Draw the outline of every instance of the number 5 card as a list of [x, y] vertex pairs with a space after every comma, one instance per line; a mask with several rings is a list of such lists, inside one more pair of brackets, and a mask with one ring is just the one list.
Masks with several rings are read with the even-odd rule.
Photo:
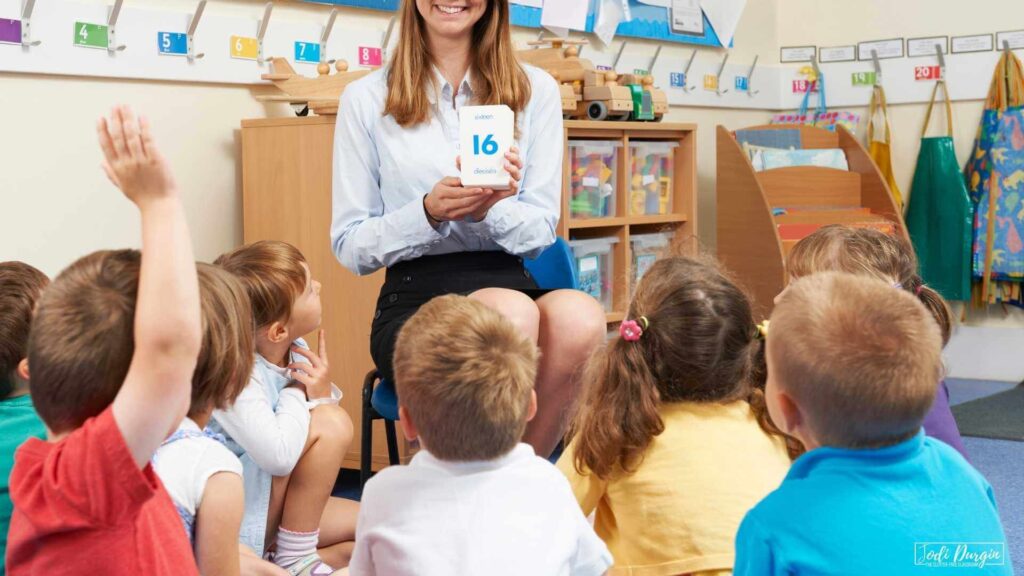
[[505, 169], [505, 154], [513, 144], [514, 134], [514, 113], [507, 105], [489, 105], [487, 106], [463, 106], [460, 110], [460, 132], [461, 178], [464, 187], [482, 187], [496, 189], [508, 189], [510, 176]]

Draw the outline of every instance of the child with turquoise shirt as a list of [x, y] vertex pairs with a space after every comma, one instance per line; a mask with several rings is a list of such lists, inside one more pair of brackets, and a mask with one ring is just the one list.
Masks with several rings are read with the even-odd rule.
[[45, 427], [33, 407], [29, 393], [27, 356], [26, 352], [33, 309], [38, 298], [49, 281], [46, 275], [30, 265], [15, 261], [0, 263], [0, 576], [5, 574], [4, 560], [7, 546], [7, 534], [13, 508], [9, 493], [9, 478], [14, 462], [14, 454], [20, 444], [30, 437], [45, 439]]
[[770, 417], [783, 431], [801, 441], [808, 451], [794, 462], [783, 483], [746, 515], [736, 537], [736, 576], [753, 576], [829, 574], [887, 576], [966, 574], [1009, 576], [1013, 570], [991, 486], [953, 447], [925, 435], [921, 425], [934, 400], [942, 369], [940, 328], [918, 297], [894, 288], [890, 282], [842, 273], [816, 273], [792, 282], [775, 307], [767, 337], [766, 353], [768, 373], [765, 394]]

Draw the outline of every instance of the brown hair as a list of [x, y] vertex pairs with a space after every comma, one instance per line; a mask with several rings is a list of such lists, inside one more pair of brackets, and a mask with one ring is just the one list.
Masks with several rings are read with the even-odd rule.
[[16, 261], [0, 262], [0, 399], [5, 398], [13, 391], [13, 377], [19, 363], [26, 356], [32, 315], [37, 301], [49, 281], [45, 274], [28, 264]]
[[772, 313], [768, 347], [772, 367], [771, 380], [791, 396], [805, 416], [808, 425], [821, 445], [851, 448], [871, 448], [897, 443], [916, 434], [935, 397], [937, 384], [942, 376], [941, 341], [939, 329], [924, 306], [910, 294], [893, 290], [888, 282], [837, 272], [825, 272], [795, 280]]
[[254, 363], [255, 345], [255, 334], [251, 312], [251, 304], [242, 284], [234, 275], [218, 267], [200, 262], [197, 266], [202, 316], [202, 344], [192, 382], [191, 404], [188, 415], [192, 417], [204, 414], [213, 409], [222, 409], [232, 404], [247, 384]]
[[838, 271], [880, 279], [916, 296], [932, 315], [940, 328], [944, 346], [950, 339], [953, 322], [952, 314], [946, 302], [938, 292], [926, 285], [918, 273], [918, 263], [912, 246], [905, 239], [868, 228], [856, 228], [839, 225], [828, 225], [797, 242], [787, 259], [788, 271], [791, 277], [798, 278], [823, 271]]
[[63, 271], [42, 294], [30, 333], [28, 355], [32, 376], [33, 403], [41, 418], [52, 432], [59, 433], [80, 427], [87, 419], [98, 415], [113, 401], [125, 379], [134, 350], [134, 318], [141, 259], [140, 252], [135, 250], [97, 251], [76, 261]]
[[748, 400], [760, 425], [769, 434], [783, 435], [769, 420], [762, 390], [764, 374], [763, 341], [759, 338], [748, 298], [710, 262], [675, 255], [657, 260], [639, 282], [628, 312], [629, 320], [644, 317], [649, 324], [638, 341], [631, 342], [618, 337], [596, 353], [586, 368], [583, 381], [588, 383], [570, 433], [576, 443], [575, 465], [580, 474], [586, 470], [604, 480], [637, 469], [651, 440], [665, 429], [658, 410], [660, 403], [679, 402], [726, 403], [741, 400]]
[[242, 246], [217, 258], [214, 263], [235, 275], [242, 281], [250, 299], [256, 328], [262, 328], [276, 321], [287, 322], [296, 299], [307, 286], [307, 274], [304, 265], [307, 261], [299, 250], [287, 242], [264, 240]]
[[[486, 10], [472, 30], [472, 76], [473, 103], [480, 105], [506, 104], [517, 114], [524, 109], [531, 96], [531, 87], [528, 77], [515, 56], [509, 24], [509, 0], [482, 0], [488, 3]], [[417, 8], [415, 0], [403, 0], [401, 8], [400, 36], [387, 72], [387, 95], [384, 114], [391, 115], [400, 126], [409, 127], [426, 121], [429, 116], [430, 105], [428, 90], [437, 89], [433, 67], [434, 59], [426, 38], [426, 25]]]
[[535, 380], [538, 354], [535, 345], [500, 314], [480, 303], [463, 296], [448, 295], [433, 299], [417, 311], [401, 329], [395, 348], [394, 365], [398, 397], [418, 429], [429, 452], [442, 460], [455, 461], [490, 460], [507, 453], [519, 442], [526, 427], [529, 404]]

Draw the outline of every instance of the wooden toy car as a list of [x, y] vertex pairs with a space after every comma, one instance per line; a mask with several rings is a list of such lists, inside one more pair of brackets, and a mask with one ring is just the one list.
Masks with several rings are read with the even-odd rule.
[[366, 70], [348, 71], [348, 63], [344, 60], [339, 60], [335, 63], [336, 73], [330, 75], [330, 64], [320, 63], [317, 68], [319, 76], [313, 79], [297, 73], [285, 58], [277, 57], [271, 60], [272, 72], [261, 76], [262, 80], [267, 80], [271, 82], [285, 94], [278, 95], [261, 95], [256, 98], [261, 101], [286, 102], [295, 107], [298, 115], [305, 116], [310, 110], [321, 115], [336, 115], [341, 94], [349, 84], [374, 70]]

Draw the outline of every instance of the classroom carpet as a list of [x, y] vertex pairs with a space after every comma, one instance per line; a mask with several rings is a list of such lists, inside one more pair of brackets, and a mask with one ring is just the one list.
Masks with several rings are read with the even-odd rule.
[[1024, 385], [1019, 385], [1009, 390], [954, 406], [952, 411], [963, 436], [1019, 441], [1024, 441]]
[[[1007, 538], [1008, 552], [1014, 566], [1015, 573], [1024, 575], [1024, 442], [975, 437], [964, 437], [964, 443], [971, 462], [986, 478], [992, 486], [1003, 522]], [[950, 402], [956, 412], [957, 406], [1004, 393], [1017, 387], [1015, 383], [957, 379], [947, 379], [950, 395]], [[358, 470], [342, 470], [333, 495], [358, 501], [361, 494]], [[1019, 419], [1024, 419], [1024, 411], [1016, 413]]]

